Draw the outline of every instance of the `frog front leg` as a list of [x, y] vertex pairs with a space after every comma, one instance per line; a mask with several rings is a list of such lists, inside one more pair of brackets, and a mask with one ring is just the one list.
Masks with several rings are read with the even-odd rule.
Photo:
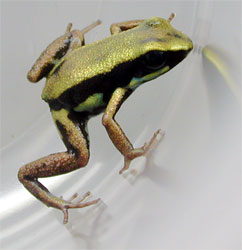
[[57, 127], [68, 150], [67, 152], [55, 153], [27, 164], [20, 168], [18, 175], [19, 179], [26, 189], [42, 202], [49, 207], [53, 207], [62, 210], [64, 214], [64, 224], [68, 222], [68, 208], [79, 208], [88, 206], [97, 203], [99, 199], [87, 202], [82, 201], [87, 197], [89, 193], [85, 194], [79, 202], [75, 203], [71, 202], [77, 197], [76, 193], [69, 201], [55, 196], [44, 186], [38, 181], [38, 178], [49, 177], [64, 174], [86, 166], [89, 159], [89, 147], [88, 136], [86, 130], [87, 119], [76, 119], [75, 115], [70, 118], [68, 117], [69, 111], [62, 109], [58, 111], [51, 110], [52, 115]]
[[152, 148], [152, 144], [156, 141], [156, 137], [160, 134], [161, 130], [158, 130], [153, 136], [148, 144], [145, 143], [143, 147], [138, 148], [134, 148], [129, 140], [124, 133], [119, 125], [115, 120], [115, 116], [117, 112], [122, 104], [132, 92], [130, 89], [121, 88], [117, 88], [112, 95], [111, 99], [110, 99], [102, 118], [102, 122], [105, 127], [110, 138], [115, 146], [121, 153], [124, 157], [124, 166], [119, 173], [121, 174], [128, 169], [130, 164], [132, 160], [138, 157], [146, 155], [148, 151]]
[[134, 28], [143, 22], [145, 20], [133, 20], [124, 22], [116, 23], [115, 23], [110, 26], [110, 31], [112, 35], [117, 34], [126, 30]]
[[[123, 22], [115, 23], [110, 26], [110, 31], [112, 35], [117, 34], [124, 31], [134, 28], [142, 23], [145, 20], [139, 19], [137, 20], [132, 20]], [[168, 22], [171, 22], [175, 16], [175, 14], [173, 13], [171, 13], [168, 19]]]

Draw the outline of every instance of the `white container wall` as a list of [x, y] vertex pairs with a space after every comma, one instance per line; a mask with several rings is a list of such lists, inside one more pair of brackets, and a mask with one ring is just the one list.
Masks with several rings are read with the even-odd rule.
[[[0, 219], [1, 223], [0, 249], [212, 249], [241, 249], [241, 102], [240, 98], [241, 82], [241, 1], [105, 1], [53, 2], [6, 2], [1, 2], [1, 173]], [[91, 199], [101, 198], [103, 203], [89, 207], [69, 211], [69, 224], [63, 225], [63, 214], [56, 209], [48, 208], [32, 196], [19, 182], [17, 178], [18, 169], [25, 164], [46, 155], [65, 150], [51, 117], [48, 106], [40, 97], [45, 80], [31, 85], [25, 76], [33, 63], [47, 45], [64, 32], [68, 23], [72, 21], [74, 29], [81, 29], [99, 18], [103, 23], [86, 35], [86, 44], [109, 36], [109, 27], [111, 23], [135, 19], [143, 19], [155, 16], [166, 18], [173, 12], [177, 13], [172, 25], [186, 34], [193, 40], [194, 49], [184, 61], [166, 74], [138, 88], [122, 106], [116, 118], [123, 129], [134, 145], [138, 147], [148, 140], [159, 127], [166, 131], [165, 137], [157, 149], [153, 161], [138, 177], [133, 177], [132, 172], [125, 177], [118, 174], [124, 159], [114, 147], [101, 123], [101, 116], [94, 117], [89, 123], [91, 150], [91, 158], [87, 167], [66, 175], [40, 180], [55, 194], [67, 198], [76, 192], [81, 195], [90, 190], [92, 194]], [[144, 159], [136, 159], [130, 168], [139, 171], [144, 165]]]

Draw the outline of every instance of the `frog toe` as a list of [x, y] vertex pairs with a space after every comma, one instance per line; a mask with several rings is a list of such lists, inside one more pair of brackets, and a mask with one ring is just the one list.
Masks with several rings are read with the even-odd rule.
[[[124, 167], [120, 170], [119, 174], [123, 174], [125, 171], [129, 169], [129, 166], [132, 160], [138, 157], [142, 156], [146, 157], [146, 160], [150, 160], [148, 159], [152, 157], [152, 154], [155, 150], [164, 137], [165, 136], [165, 132], [161, 129], [158, 129], [154, 134], [152, 138], [150, 139], [149, 143], [144, 143], [144, 145], [142, 147], [133, 149], [124, 156]], [[135, 174], [134, 172], [133, 174]]]
[[88, 192], [76, 203], [72, 203], [72, 201], [78, 197], [78, 194], [76, 193], [67, 201], [66, 201], [58, 208], [63, 212], [64, 216], [63, 224], [67, 224], [68, 222], [68, 209], [79, 208], [81, 208], [96, 204], [97, 203], [101, 200], [100, 199], [99, 197], [98, 199], [86, 202], [83, 202], [86, 198], [90, 196], [91, 194], [92, 193]]

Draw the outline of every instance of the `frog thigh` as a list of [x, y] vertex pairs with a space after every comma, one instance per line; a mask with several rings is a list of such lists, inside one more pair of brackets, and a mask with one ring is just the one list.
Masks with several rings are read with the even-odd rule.
[[32, 82], [37, 82], [48, 75], [53, 68], [61, 59], [63, 57], [67, 54], [73, 50], [82, 46], [85, 44], [84, 38], [84, 34], [86, 33], [101, 23], [98, 19], [97, 21], [89, 25], [81, 30], [72, 30], [71, 32], [72, 25], [70, 22], [68, 25], [65, 34], [56, 39], [49, 45], [47, 47], [41, 54], [32, 67], [28, 73], [27, 78]]
[[52, 116], [62, 139], [69, 153], [73, 153], [77, 161], [78, 166], [85, 166], [88, 161], [89, 157], [89, 141], [87, 129], [87, 118], [81, 116], [81, 113], [71, 112], [65, 109], [63, 109], [56, 111], [51, 109]]

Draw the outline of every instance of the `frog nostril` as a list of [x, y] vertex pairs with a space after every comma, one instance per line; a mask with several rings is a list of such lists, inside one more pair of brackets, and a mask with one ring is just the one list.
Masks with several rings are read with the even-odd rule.
[[174, 34], [174, 38], [175, 37], [179, 39], [182, 39], [182, 36], [178, 34]]

